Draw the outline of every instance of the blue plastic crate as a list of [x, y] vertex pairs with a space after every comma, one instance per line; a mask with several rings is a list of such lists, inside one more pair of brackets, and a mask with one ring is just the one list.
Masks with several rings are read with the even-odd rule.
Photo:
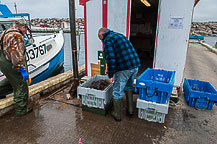
[[168, 71], [160, 69], [153, 69], [149, 68], [144, 72], [136, 79], [136, 84], [135, 88], [136, 93], [138, 88], [139, 90], [139, 98], [143, 100], [155, 102], [162, 104], [165, 104], [167, 100], [168, 99], [170, 98], [173, 88], [175, 73], [175, 71]]
[[211, 110], [214, 104], [217, 103], [217, 92], [214, 88], [209, 82], [205, 81], [194, 80], [188, 79], [184, 79], [184, 83], [183, 87], [184, 91], [184, 95], [187, 103], [189, 106], [198, 108], [202, 109], [206, 109]]

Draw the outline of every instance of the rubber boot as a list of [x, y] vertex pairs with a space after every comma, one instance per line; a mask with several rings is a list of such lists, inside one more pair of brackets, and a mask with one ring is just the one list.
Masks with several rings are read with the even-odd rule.
[[133, 114], [133, 91], [126, 91], [126, 95], [127, 107], [126, 111], [128, 116], [132, 116]]
[[116, 121], [121, 121], [121, 115], [122, 101], [121, 99], [116, 99], [118, 100], [114, 99], [113, 100], [113, 110], [111, 114]]
[[25, 110], [21, 113], [22, 112], [16, 113], [16, 116], [19, 117], [29, 114], [27, 113], [30, 113], [34, 110], [31, 108], [26, 108], [26, 110]]

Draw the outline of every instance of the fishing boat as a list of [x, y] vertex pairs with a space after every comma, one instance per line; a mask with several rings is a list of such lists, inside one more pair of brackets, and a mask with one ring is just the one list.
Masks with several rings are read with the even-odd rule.
[[203, 40], [204, 40], [204, 36], [200, 35], [192, 35], [191, 34], [190, 39]]
[[[46, 79], [51, 76], [60, 71], [63, 70], [64, 58], [64, 40], [63, 31], [61, 30], [60, 29], [58, 33], [42, 35], [34, 36], [33, 34], [34, 43], [33, 43], [26, 48], [26, 57], [28, 68], [29, 73], [32, 79], [32, 84], [34, 84]], [[29, 24], [30, 29], [31, 28], [31, 24], [30, 17], [29, 13], [24, 13], [12, 14], [12, 13], [6, 5], [2, 4], [0, 4], [0, 13], [1, 11], [0, 19], [0, 23], [1, 27], [0, 28], [1, 33], [3, 29], [7, 29], [15, 25], [16, 20], [21, 19], [26, 19]], [[0, 71], [0, 81], [6, 77]]]

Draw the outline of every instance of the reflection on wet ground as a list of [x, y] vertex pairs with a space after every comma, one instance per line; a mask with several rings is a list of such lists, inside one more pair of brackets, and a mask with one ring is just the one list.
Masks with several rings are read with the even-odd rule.
[[201, 144], [208, 143], [213, 144], [217, 142], [217, 135], [216, 137], [217, 131], [217, 124], [216, 120], [217, 116], [217, 109], [214, 105], [213, 110], [203, 110], [190, 107], [185, 103], [183, 103], [183, 106], [180, 106], [175, 108], [171, 108], [169, 109], [169, 113], [166, 119], [165, 124], [169, 127], [162, 140], [162, 142], [173, 143], [178, 143], [182, 144], [189, 143], [197, 143]]
[[146, 142], [151, 143], [155, 141], [159, 141], [164, 134], [165, 130], [162, 124], [153, 123], [138, 119], [136, 116], [132, 117], [125, 117], [125, 111], [123, 111], [123, 120], [120, 124], [114, 121], [110, 114], [103, 116], [92, 113], [85, 112], [80, 108], [65, 104], [53, 101], [50, 101], [40, 110], [39, 117], [35, 118], [33, 113], [23, 117], [19, 118], [14, 117], [12, 112], [0, 119], [0, 123], [1, 131], [0, 135], [1, 139], [1, 143], [77, 143], [80, 137], [83, 143], [141, 143]]

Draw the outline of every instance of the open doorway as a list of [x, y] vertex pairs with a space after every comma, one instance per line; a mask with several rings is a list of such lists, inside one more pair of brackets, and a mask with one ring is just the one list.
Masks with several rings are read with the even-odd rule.
[[149, 3], [148, 4], [146, 4], [141, 1], [146, 1], [144, 0], [132, 0], [131, 13], [131, 19], [130, 36], [130, 40], [138, 54], [140, 59], [141, 65], [140, 70], [139, 68], [138, 76], [144, 72], [148, 67], [152, 68], [153, 66], [154, 52], [155, 45], [156, 31], [157, 26], [158, 6], [159, 0], [145, 0]]

